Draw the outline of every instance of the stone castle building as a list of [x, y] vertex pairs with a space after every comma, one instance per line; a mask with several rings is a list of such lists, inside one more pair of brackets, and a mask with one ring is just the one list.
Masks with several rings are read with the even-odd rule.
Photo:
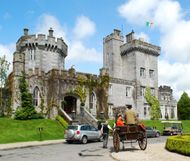
[[[83, 118], [96, 121], [95, 117], [102, 113], [103, 113], [105, 117], [114, 117], [116, 111], [125, 109], [127, 105], [132, 105], [137, 111], [141, 119], [150, 119], [149, 112], [150, 108], [144, 97], [146, 87], [150, 87], [153, 94], [162, 100], [162, 95], [168, 94], [162, 87], [158, 88], [158, 69], [157, 65], [160, 52], [160, 47], [145, 42], [141, 39], [138, 40], [134, 38], [134, 33], [133, 31], [126, 36], [126, 40], [125, 41], [119, 30], [115, 29], [113, 33], [105, 37], [103, 41], [103, 67], [100, 71], [100, 75], [95, 75], [87, 73], [76, 72], [73, 67], [67, 70], [65, 68], [65, 59], [68, 53], [67, 51], [68, 47], [62, 38], [54, 38], [53, 31], [50, 27], [49, 35], [40, 34], [36, 35], [29, 35], [28, 29], [24, 29], [24, 35], [20, 37], [16, 44], [16, 49], [13, 60], [13, 71], [10, 75], [12, 92], [12, 104], [14, 111], [20, 104], [19, 79], [23, 72], [26, 74], [30, 92], [32, 93], [33, 99], [33, 103], [37, 111], [42, 111], [42, 106], [46, 107], [42, 112], [49, 113], [49, 117], [54, 117], [60, 112], [66, 119], [71, 120], [74, 115]], [[97, 86], [92, 88], [86, 85], [81, 86], [86, 89], [85, 108], [81, 108], [81, 97], [75, 92], [80, 83], [79, 78], [88, 81], [90, 80], [94, 82], [99, 82], [103, 76], [109, 75], [109, 88], [102, 87], [101, 89]], [[173, 99], [170, 88], [170, 102], [163, 102], [161, 105], [162, 119], [166, 112], [173, 111], [172, 114], [173, 118], [177, 118], [177, 110], [176, 103]], [[162, 91], [159, 93], [159, 89]], [[167, 107], [167, 110], [163, 109]]]

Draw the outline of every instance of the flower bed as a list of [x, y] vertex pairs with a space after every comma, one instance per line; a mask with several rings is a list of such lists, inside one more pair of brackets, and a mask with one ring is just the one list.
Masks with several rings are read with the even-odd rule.
[[186, 155], [190, 156], [190, 134], [183, 134], [185, 135], [180, 135], [168, 137], [166, 143], [165, 148], [170, 151]]

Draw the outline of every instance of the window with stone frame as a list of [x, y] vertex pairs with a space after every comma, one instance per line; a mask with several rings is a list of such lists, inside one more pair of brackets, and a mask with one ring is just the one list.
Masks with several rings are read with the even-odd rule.
[[141, 67], [140, 70], [140, 77], [146, 77], [146, 72], [145, 68]]
[[145, 96], [145, 92], [146, 88], [145, 86], [141, 86], [140, 89], [140, 96]]
[[131, 87], [126, 87], [126, 95], [127, 97], [131, 97]]
[[148, 108], [144, 107], [144, 116], [148, 115], [147, 114], [147, 109]]
[[154, 97], [155, 95], [155, 89], [153, 88], [149, 89], [151, 90], [151, 93]]
[[154, 78], [154, 70], [150, 69], [149, 72], [149, 76], [150, 78]]
[[36, 86], [33, 91], [33, 105], [35, 106], [39, 106], [40, 102], [40, 92], [38, 87]]
[[112, 84], [109, 84], [109, 94], [111, 97], [112, 93]]
[[96, 101], [96, 97], [94, 92], [92, 92], [90, 98], [90, 109], [93, 109], [95, 107]]

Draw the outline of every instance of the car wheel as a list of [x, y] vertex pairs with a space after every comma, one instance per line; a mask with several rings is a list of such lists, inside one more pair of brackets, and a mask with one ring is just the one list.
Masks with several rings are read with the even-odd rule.
[[158, 131], [156, 134], [156, 137], [159, 137], [160, 135], [160, 133]]
[[82, 141], [80, 141], [84, 144], [86, 144], [88, 141], [87, 136], [83, 136], [82, 139]]

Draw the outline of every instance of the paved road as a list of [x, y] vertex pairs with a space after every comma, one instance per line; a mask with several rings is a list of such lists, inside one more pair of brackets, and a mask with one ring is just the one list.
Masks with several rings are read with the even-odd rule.
[[[8, 150], [1, 150], [0, 153], [0, 161], [104, 161], [102, 160], [109, 161], [114, 161], [110, 154], [113, 150], [112, 138], [109, 141], [108, 148], [103, 150], [102, 146], [102, 142], [94, 142], [86, 144], [85, 145], [77, 143], [73, 144], [68, 144], [66, 143], [53, 145], [43, 146], [34, 147], [18, 149]], [[149, 145], [154, 144], [165, 142], [166, 138], [166, 137], [161, 136], [163, 137], [148, 139], [148, 143]], [[130, 144], [125, 146], [127, 147], [126, 148], [130, 146]]]

